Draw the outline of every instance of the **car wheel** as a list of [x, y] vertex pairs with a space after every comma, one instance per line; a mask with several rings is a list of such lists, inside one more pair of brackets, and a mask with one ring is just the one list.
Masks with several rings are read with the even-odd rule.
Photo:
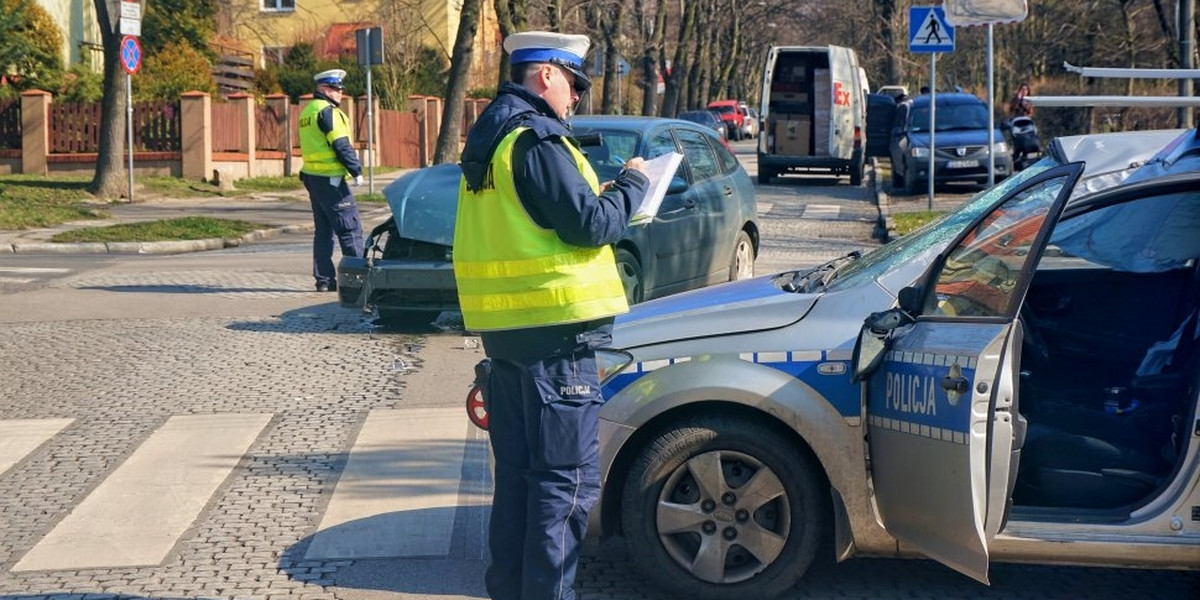
[[618, 248], [616, 252], [616, 260], [619, 276], [624, 287], [627, 301], [630, 305], [639, 303], [644, 299], [643, 272], [639, 261], [631, 252], [623, 248]]
[[775, 174], [771, 171], [764, 168], [760, 166], [757, 175], [758, 182], [761, 184], [769, 184], [774, 176]]
[[902, 191], [905, 187], [905, 179], [898, 168], [894, 164], [891, 173], [891, 178], [893, 191]]
[[384, 327], [406, 329], [425, 327], [438, 318], [441, 311], [433, 310], [403, 309], [376, 307], [379, 316], [378, 321]]
[[734, 281], [751, 278], [754, 274], [755, 249], [749, 234], [744, 231], [739, 231], [734, 247], [729, 270], [729, 281]]
[[632, 562], [644, 570], [646, 576], [678, 598], [709, 600], [736, 598], [769, 599], [787, 592], [799, 581], [811, 563], [824, 534], [823, 525], [829, 518], [824, 480], [812, 456], [772, 428], [753, 422], [710, 415], [684, 421], [660, 433], [641, 451], [628, 475], [622, 501], [622, 524]]
[[860, 154], [857, 159], [852, 161], [850, 172], [850, 184], [853, 186], [859, 186], [863, 184], [864, 168], [864, 160]]
[[915, 173], [909, 172], [906, 167], [906, 171], [904, 179], [904, 193], [911, 195], [919, 193], [919, 185], [921, 182], [917, 180]]

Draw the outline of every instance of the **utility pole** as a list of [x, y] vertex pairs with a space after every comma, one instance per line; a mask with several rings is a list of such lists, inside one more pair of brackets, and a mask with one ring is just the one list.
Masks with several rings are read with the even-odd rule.
[[[1178, 0], [1180, 68], [1187, 70], [1195, 68], [1195, 61], [1193, 55], [1195, 44], [1195, 0]], [[1178, 117], [1179, 127], [1190, 129], [1193, 125], [1193, 115], [1192, 108], [1184, 106], [1178, 109]], [[1178, 80], [1179, 92], [1180, 97], [1191, 97], [1193, 93], [1193, 80], [1184, 76]]]

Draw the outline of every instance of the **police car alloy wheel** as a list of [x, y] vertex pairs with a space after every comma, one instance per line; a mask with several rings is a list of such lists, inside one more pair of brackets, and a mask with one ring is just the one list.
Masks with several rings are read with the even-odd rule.
[[814, 558], [829, 514], [827, 484], [809, 450], [770, 425], [717, 414], [705, 414], [671, 425], [648, 442], [630, 469], [622, 497], [622, 527], [631, 557], [648, 578], [677, 597], [710, 600], [737, 598], [771, 599], [785, 593], [799, 581]]

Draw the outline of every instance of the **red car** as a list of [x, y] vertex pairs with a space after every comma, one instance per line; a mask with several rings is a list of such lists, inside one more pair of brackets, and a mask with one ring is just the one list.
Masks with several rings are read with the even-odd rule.
[[745, 102], [737, 100], [717, 100], [708, 104], [706, 108], [719, 114], [727, 127], [728, 139], [739, 141], [743, 138], [744, 122], [748, 117]]

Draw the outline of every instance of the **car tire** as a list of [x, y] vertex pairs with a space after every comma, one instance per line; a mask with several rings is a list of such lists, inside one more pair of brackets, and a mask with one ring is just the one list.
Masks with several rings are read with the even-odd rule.
[[752, 278], [754, 274], [755, 249], [752, 239], [746, 231], [739, 231], [735, 243], [729, 267], [729, 281], [734, 281]]
[[855, 157], [852, 161], [850, 169], [850, 184], [855, 187], [862, 186], [864, 174], [864, 158], [860, 152], [856, 152]]
[[644, 298], [644, 277], [641, 264], [631, 251], [619, 247], [616, 251], [616, 262], [619, 276], [625, 289], [627, 302], [632, 305], [642, 302]]
[[923, 182], [919, 182], [915, 174], [910, 172], [906, 169], [904, 180], [904, 193], [908, 195], [916, 195], [919, 191], [918, 185]]
[[[677, 598], [716, 600], [732, 598], [772, 599], [790, 591], [803, 576], [822, 543], [829, 516], [827, 483], [811, 454], [777, 430], [759, 422], [708, 414], [676, 423], [652, 438], [635, 459], [626, 481], [622, 501], [622, 525], [632, 562], [644, 571], [645, 575]], [[699, 559], [702, 549], [725, 553], [719, 566]], [[659, 528], [673, 517], [691, 523], [667, 532]], [[754, 485], [754, 498], [769, 497], [765, 502], [752, 500], [737, 493], [748, 485]], [[707, 490], [720, 490], [721, 497], [707, 498]], [[754, 553], [746, 549], [753, 543]]]
[[897, 169], [895, 165], [892, 166], [891, 177], [892, 187], [894, 192], [899, 192], [904, 190], [906, 185], [904, 176], [900, 173], [900, 169]]
[[376, 307], [378, 315], [378, 323], [389, 328], [405, 329], [422, 328], [427, 326], [439, 317], [441, 311], [424, 309], [403, 309]]
[[771, 171], [760, 166], [757, 175], [757, 179], [759, 184], [769, 184], [775, 175], [775, 173]]

